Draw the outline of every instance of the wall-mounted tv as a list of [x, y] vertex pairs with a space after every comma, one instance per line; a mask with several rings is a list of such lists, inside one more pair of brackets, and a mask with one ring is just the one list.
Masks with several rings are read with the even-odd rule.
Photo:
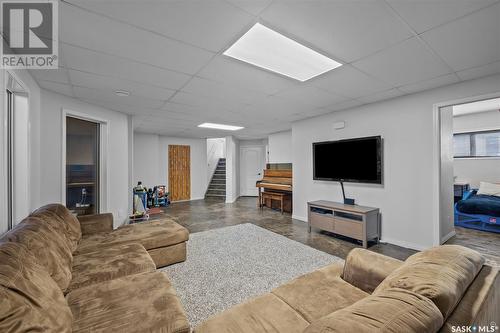
[[321, 180], [347, 182], [367, 183], [382, 184], [382, 140], [381, 136], [373, 136], [335, 141], [321, 142], [313, 143], [313, 176], [314, 180]]

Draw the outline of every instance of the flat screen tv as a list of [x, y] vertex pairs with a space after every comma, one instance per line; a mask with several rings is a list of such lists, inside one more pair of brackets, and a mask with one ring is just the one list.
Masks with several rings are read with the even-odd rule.
[[314, 180], [319, 180], [362, 183], [367, 183], [382, 184], [382, 138], [379, 136], [358, 138], [335, 141], [321, 142], [313, 143], [313, 176]]

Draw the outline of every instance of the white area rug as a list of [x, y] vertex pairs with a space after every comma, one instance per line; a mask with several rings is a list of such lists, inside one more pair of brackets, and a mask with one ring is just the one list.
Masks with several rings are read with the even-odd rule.
[[187, 313], [188, 318], [193, 328], [207, 318], [254, 296], [266, 293], [292, 279], [326, 265], [343, 260], [259, 227], [252, 224], [242, 224], [240, 225], [191, 234], [187, 247], [187, 261], [160, 269], [167, 274], [175, 289]]

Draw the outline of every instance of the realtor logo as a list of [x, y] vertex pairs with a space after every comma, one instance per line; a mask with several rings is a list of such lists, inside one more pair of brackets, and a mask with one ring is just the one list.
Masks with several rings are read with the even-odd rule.
[[57, 0], [49, 0], [41, 1], [28, 0], [24, 1], [1, 1], [2, 35], [1, 63], [0, 67], [4, 68], [45, 69], [58, 68], [58, 4]]

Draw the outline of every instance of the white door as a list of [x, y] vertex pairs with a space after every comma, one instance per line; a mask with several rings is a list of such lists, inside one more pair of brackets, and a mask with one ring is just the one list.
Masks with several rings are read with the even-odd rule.
[[256, 187], [256, 181], [261, 179], [263, 170], [265, 167], [265, 161], [264, 146], [256, 146], [254, 147], [241, 147], [240, 152], [240, 195], [245, 196], [258, 196], [258, 191]]

